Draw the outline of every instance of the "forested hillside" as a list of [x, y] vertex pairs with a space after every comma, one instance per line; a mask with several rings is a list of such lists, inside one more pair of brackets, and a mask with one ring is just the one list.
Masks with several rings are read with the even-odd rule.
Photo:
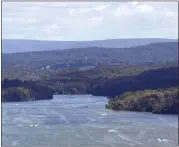
[[169, 43], [155, 43], [141, 46], [126, 48], [104, 48], [96, 47], [80, 48], [64, 50], [59, 51], [59, 50], [48, 51], [36, 52], [16, 53], [6, 54], [2, 54], [2, 65], [3, 69], [12, 69], [12, 68], [24, 70], [38, 69], [51, 68], [49, 69], [68, 68], [77, 68], [89, 66], [95, 67], [98, 66], [104, 66], [116, 65], [120, 66], [131, 65], [136, 65], [150, 63], [157, 63], [169, 61], [174, 61], [178, 60], [178, 42], [171, 42]]

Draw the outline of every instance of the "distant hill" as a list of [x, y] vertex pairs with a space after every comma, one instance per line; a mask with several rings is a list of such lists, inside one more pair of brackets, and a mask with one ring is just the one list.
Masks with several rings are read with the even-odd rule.
[[31, 69], [37, 68], [39, 69], [45, 67], [56, 69], [57, 68], [76, 67], [92, 66], [121, 65], [134, 65], [150, 63], [158, 63], [172, 61], [178, 61], [178, 42], [167, 42], [163, 43], [154, 43], [150, 44], [127, 48], [102, 48], [94, 47], [84, 48], [80, 48], [64, 50], [42, 51], [34, 52], [16, 53], [2, 54], [2, 68]]
[[85, 41], [46, 41], [34, 40], [8, 39], [3, 39], [2, 42], [2, 52], [5, 53], [25, 52], [32, 51], [58, 50], [74, 48], [80, 48], [95, 47], [114, 48], [124, 48], [142, 45], [151, 44], [149, 43], [167, 42], [171, 42], [178, 41], [175, 39], [171, 39], [153, 38], [146, 38], [142, 39], [111, 39], [105, 40]]

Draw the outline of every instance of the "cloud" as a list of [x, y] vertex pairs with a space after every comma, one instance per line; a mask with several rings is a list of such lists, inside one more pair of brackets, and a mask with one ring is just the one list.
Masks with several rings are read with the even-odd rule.
[[139, 2], [131, 2], [132, 5], [135, 6], [139, 4]]
[[15, 18], [10, 17], [6, 17], [2, 19], [4, 23], [15, 23], [28, 24], [35, 23], [38, 21], [34, 18], [30, 18], [26, 20], [23, 19], [25, 18], [17, 17], [13, 17]]
[[129, 38], [133, 37], [138, 38], [159, 37], [176, 38], [178, 35], [177, 31], [178, 27], [178, 13], [177, 3], [171, 2], [111, 2], [42, 2], [18, 2], [20, 3], [14, 2], [15, 3], [9, 2], [3, 2], [2, 17], [3, 38], [17, 38], [21, 37], [21, 39], [34, 39], [49, 40], [53, 39], [58, 40], [90, 40], [110, 38]]
[[56, 24], [50, 24], [52, 25], [48, 25], [43, 28], [43, 31], [48, 34], [56, 33], [56, 32], [60, 30], [60, 27]]
[[136, 7], [138, 8], [143, 12], [145, 12], [150, 13], [154, 11], [154, 8], [152, 6], [145, 4], [143, 4]]

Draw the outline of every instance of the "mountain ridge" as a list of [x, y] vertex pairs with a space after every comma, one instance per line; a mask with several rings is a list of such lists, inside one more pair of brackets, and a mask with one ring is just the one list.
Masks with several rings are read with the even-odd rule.
[[178, 42], [165, 42], [161, 43], [155, 43], [133, 47], [127, 48], [102, 48], [96, 47], [80, 48], [64, 50], [42, 51], [30, 52], [18, 53], [14, 53], [2, 54], [2, 68], [18, 68], [22, 69], [23, 68], [27, 69], [27, 67], [31, 68], [41, 68], [49, 66], [55, 69], [59, 68], [76, 67], [92, 66], [115, 65], [119, 65], [123, 66], [128, 65], [133, 65], [151, 63], [155, 63], [171, 61], [178, 61]]
[[173, 42], [177, 41], [177, 39], [157, 38], [135, 38], [137, 39], [131, 38], [125, 38], [123, 39], [107, 39], [101, 40], [81, 41], [54, 41], [36, 40], [16, 39], [3, 39], [2, 42], [2, 52], [5, 53], [16, 53], [20, 52], [39, 51], [44, 51], [59, 50], [63, 50], [77, 48], [95, 47], [114, 48], [122, 48], [131, 47], [153, 43], [164, 42]]

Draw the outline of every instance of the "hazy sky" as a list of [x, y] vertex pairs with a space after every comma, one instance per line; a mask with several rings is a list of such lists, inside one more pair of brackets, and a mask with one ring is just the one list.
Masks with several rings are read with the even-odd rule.
[[27, 39], [50, 40], [94, 40], [114, 38], [177, 38], [178, 34], [178, 11], [177, 2], [107, 2], [42, 2], [13, 2], [3, 2], [2, 19], [2, 27], [3, 39]]

